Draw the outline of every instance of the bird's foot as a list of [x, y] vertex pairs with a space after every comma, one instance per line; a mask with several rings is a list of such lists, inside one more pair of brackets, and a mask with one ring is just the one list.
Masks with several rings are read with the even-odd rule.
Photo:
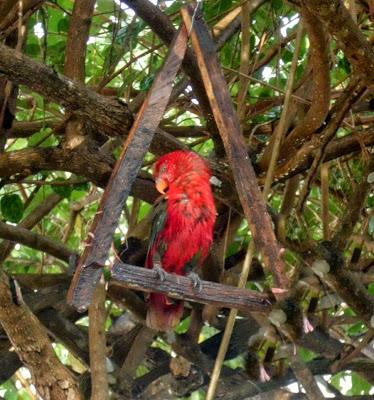
[[167, 274], [164, 269], [163, 269], [161, 265], [156, 264], [152, 269], [156, 272], [157, 278], [162, 282], [166, 280], [166, 276]]
[[267, 372], [265, 368], [262, 363], [260, 363], [259, 370], [259, 375], [260, 381], [264, 383], [270, 381], [271, 379], [271, 377]]
[[308, 333], [313, 332], [314, 328], [313, 326], [306, 315], [303, 315], [303, 329], [304, 333]]
[[193, 285], [193, 287], [195, 290], [196, 288], [198, 292], [201, 292], [203, 287], [202, 281], [199, 276], [199, 275], [193, 272], [192, 272], [187, 275], [187, 277], [192, 280]]

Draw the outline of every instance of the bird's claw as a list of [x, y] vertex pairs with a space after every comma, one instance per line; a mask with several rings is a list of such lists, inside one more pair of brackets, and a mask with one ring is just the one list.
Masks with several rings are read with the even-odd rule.
[[193, 284], [193, 288], [197, 289], [198, 292], [201, 292], [203, 287], [202, 281], [198, 275], [198, 274], [192, 272], [188, 274], [188, 278], [190, 278]]
[[270, 381], [271, 379], [271, 377], [267, 372], [265, 368], [262, 364], [260, 364], [259, 369], [259, 375], [260, 381], [264, 383]]
[[304, 333], [308, 333], [313, 332], [314, 328], [310, 321], [309, 320], [306, 315], [303, 315], [303, 327]]
[[158, 279], [162, 282], [166, 280], [166, 273], [164, 269], [159, 265], [155, 265], [153, 268], [153, 269], [156, 273]]

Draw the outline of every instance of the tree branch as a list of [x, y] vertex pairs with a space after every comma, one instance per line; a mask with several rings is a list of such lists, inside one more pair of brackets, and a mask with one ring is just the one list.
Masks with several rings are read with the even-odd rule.
[[302, 0], [302, 4], [321, 21], [324, 23], [331, 35], [335, 36], [338, 40], [343, 50], [351, 64], [358, 70], [362, 78], [369, 85], [374, 83], [374, 52], [372, 44], [367, 40], [354, 21], [345, 6], [342, 0]]
[[89, 317], [89, 339], [90, 361], [92, 387], [91, 400], [105, 400], [109, 398], [109, 393], [107, 367], [106, 361], [107, 349], [105, 328], [106, 316], [105, 302], [106, 296], [105, 285], [103, 279], [97, 286], [94, 293], [92, 304], [90, 305], [88, 313]]
[[313, 78], [311, 105], [306, 115], [303, 119], [290, 133], [286, 138], [282, 146], [280, 153], [280, 161], [285, 158], [290, 159], [298, 147], [308, 140], [323, 123], [328, 112], [330, 103], [330, 76], [329, 65], [330, 61], [329, 52], [329, 42], [324, 27], [318, 23], [318, 19], [306, 9], [302, 9], [302, 14], [303, 18], [310, 42], [310, 66], [312, 70]]
[[62, 105], [79, 117], [90, 119], [109, 136], [123, 136], [127, 134], [132, 124], [132, 116], [127, 106], [119, 101], [100, 95], [78, 83], [75, 82], [62, 75], [57, 74], [54, 70], [4, 45], [0, 44], [0, 74], [4, 74], [13, 82], [17, 84], [22, 84], [26, 86], [50, 100]]
[[9, 288], [7, 277], [2, 272], [0, 280], [0, 321], [21, 360], [30, 371], [37, 390], [41, 397], [59, 400], [64, 400], [67, 398], [82, 399], [77, 383], [73, 377], [58, 359], [55, 353], [46, 331], [25, 304], [14, 304], [12, 293]]
[[0, 238], [16, 242], [29, 247], [45, 252], [54, 256], [66, 262], [69, 262], [69, 258], [72, 254], [71, 250], [67, 249], [66, 247], [51, 239], [31, 231], [20, 226], [14, 226], [0, 221]]
[[[27, 229], [31, 229], [55, 207], [62, 199], [60, 195], [53, 193], [45, 199], [46, 200], [37, 207], [19, 223], [19, 227]], [[14, 246], [12, 242], [7, 241], [3, 241], [0, 245], [0, 261], [4, 261], [8, 256], [12, 250]]]

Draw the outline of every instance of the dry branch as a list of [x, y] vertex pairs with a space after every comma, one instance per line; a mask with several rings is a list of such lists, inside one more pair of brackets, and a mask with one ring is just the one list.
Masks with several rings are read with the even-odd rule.
[[84, 82], [85, 78], [85, 63], [87, 42], [88, 42], [92, 16], [94, 11], [95, 4], [96, 0], [81, 0], [75, 3], [74, 2], [74, 7], [70, 21], [68, 35], [66, 50], [64, 70], [64, 74], [68, 77], [80, 82]]
[[374, 172], [374, 158], [372, 154], [370, 158], [366, 163], [365, 168], [361, 182], [356, 184], [352, 195], [348, 204], [346, 212], [340, 223], [340, 229], [334, 236], [332, 240], [335, 246], [343, 251], [347, 247], [347, 242], [353, 231], [353, 230], [361, 215], [362, 210], [366, 204], [367, 197], [372, 187], [372, 183], [368, 179], [369, 175]]
[[280, 154], [280, 161], [284, 158], [289, 159], [293, 156], [297, 148], [310, 138], [323, 123], [328, 112], [330, 103], [330, 71], [329, 42], [323, 25], [319, 24], [317, 18], [306, 9], [302, 10], [303, 21], [307, 30], [310, 43], [310, 68], [312, 69], [313, 79], [311, 106], [303, 120], [297, 125], [287, 137], [284, 142]]
[[324, 281], [335, 290], [338, 294], [354, 311], [360, 318], [370, 326], [372, 318], [374, 314], [374, 297], [368, 293], [367, 289], [355, 274], [347, 268], [342, 252], [331, 242], [324, 242], [318, 247], [318, 251], [322, 259], [325, 259], [329, 265], [329, 272], [324, 275]]
[[9, 288], [8, 280], [3, 272], [0, 279], [0, 322], [11, 341], [17, 353], [24, 364], [29, 370], [32, 376], [36, 388], [41, 397], [47, 399], [65, 400], [68, 398], [81, 399], [81, 395], [76, 381], [66, 368], [58, 359], [55, 353], [46, 331], [26, 305], [14, 303], [12, 294]]
[[93, 297], [92, 304], [90, 305], [88, 313], [89, 317], [89, 342], [90, 364], [92, 385], [91, 396], [91, 400], [105, 400], [109, 398], [109, 391], [107, 369], [107, 363], [106, 359], [107, 355], [107, 348], [105, 328], [106, 318], [107, 317], [105, 305], [106, 296], [105, 285], [103, 281], [96, 286]]
[[[0, 5], [0, 38], [2, 39], [7, 36], [11, 33], [18, 28], [19, 10], [19, 2], [14, 0], [3, 0]], [[23, 0], [22, 3], [23, 12], [22, 15], [22, 23], [24, 23], [29, 17], [33, 13], [42, 6], [45, 0]]]
[[165, 281], [161, 281], [155, 271], [126, 264], [118, 263], [113, 267], [112, 274], [112, 278], [117, 285], [137, 290], [148, 292], [157, 292], [166, 294], [170, 297], [178, 299], [197, 302], [205, 304], [210, 304], [221, 307], [234, 308], [244, 311], [268, 311], [271, 307], [271, 303], [270, 299], [267, 295], [251, 290], [237, 288], [207, 281], [202, 281], [202, 290], [199, 291], [194, 288], [192, 280], [188, 278], [167, 273]]
[[[59, 195], [55, 193], [47, 197], [44, 202], [37, 207], [28, 215], [20, 222], [18, 226], [25, 229], [31, 229], [47, 215], [63, 198]], [[8, 256], [14, 247], [14, 243], [6, 240], [0, 244], [0, 261], [4, 261]]]
[[44, 170], [65, 170], [86, 177], [92, 182], [100, 186], [105, 186], [109, 178], [112, 171], [112, 167], [106, 158], [98, 153], [95, 154], [80, 150], [73, 150], [67, 151], [60, 148], [29, 148], [12, 152], [6, 152], [0, 155], [0, 177], [6, 179], [18, 174], [25, 176]]
[[31, 231], [20, 226], [14, 226], [0, 221], [0, 238], [19, 243], [26, 246], [45, 252], [54, 256], [64, 261], [68, 262], [72, 252], [58, 242], [34, 232]]
[[126, 105], [116, 100], [102, 96], [87, 88], [57, 73], [52, 69], [4, 45], [0, 44], [0, 74], [6, 75], [13, 83], [22, 84], [26, 86], [50, 100], [62, 105], [79, 117], [88, 118], [110, 136], [122, 136], [127, 134], [132, 123], [132, 116]]
[[[294, 175], [295, 171], [300, 172], [299, 168], [302, 164], [307, 163], [307, 169], [312, 165], [312, 170], [306, 181], [306, 186], [310, 185], [311, 179], [314, 178], [315, 172], [322, 158], [326, 161], [331, 159], [328, 152], [328, 144], [334, 137], [348, 111], [352, 106], [361, 96], [365, 90], [365, 86], [358, 78], [353, 78], [348, 86], [337, 100], [329, 115], [329, 121], [319, 135], [315, 135], [297, 151], [293, 158], [290, 159], [285, 163], [277, 168], [275, 175], [276, 180], [282, 179], [286, 176]], [[261, 177], [260, 182], [265, 180]]]
[[301, 358], [299, 354], [293, 354], [290, 358], [290, 366], [298, 381], [303, 387], [307, 395], [308, 400], [322, 400], [325, 398], [321, 392], [313, 375], [309, 369], [306, 364]]
[[[82, 0], [78, 2], [75, 2], [70, 22], [66, 46], [65, 62], [64, 67], [64, 73], [67, 77], [84, 84], [85, 78], [85, 65], [87, 42], [88, 42], [92, 16], [94, 11], [95, 4], [96, 0]], [[65, 129], [64, 148], [74, 148], [82, 145], [86, 140], [87, 134], [84, 121], [78, 120], [73, 117], [67, 123]]]

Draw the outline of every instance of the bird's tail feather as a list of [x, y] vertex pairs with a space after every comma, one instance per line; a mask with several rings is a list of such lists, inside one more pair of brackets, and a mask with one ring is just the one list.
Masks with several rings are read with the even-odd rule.
[[182, 301], [175, 300], [170, 298], [163, 294], [155, 293], [151, 293], [149, 299], [149, 304], [147, 313], [146, 322], [147, 326], [153, 329], [161, 331], [169, 331], [174, 329], [178, 324], [183, 314], [183, 310], [184, 306]]

